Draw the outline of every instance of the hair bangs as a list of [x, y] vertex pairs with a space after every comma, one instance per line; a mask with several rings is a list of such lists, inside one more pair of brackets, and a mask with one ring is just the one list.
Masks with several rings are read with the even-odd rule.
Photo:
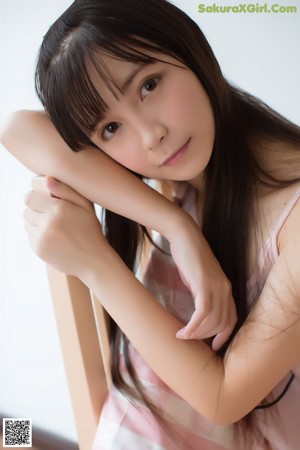
[[79, 151], [86, 145], [93, 145], [90, 139], [91, 135], [96, 131], [97, 125], [105, 114], [108, 108], [100, 93], [95, 87], [95, 76], [99, 78], [117, 99], [123, 90], [115, 81], [114, 76], [103, 63], [101, 55], [107, 55], [122, 60], [140, 64], [152, 64], [160, 59], [151, 55], [147, 52], [158, 53], [166, 53], [165, 49], [150, 42], [146, 42], [137, 36], [129, 36], [126, 41], [121, 42], [117, 39], [109, 39], [97, 32], [98, 39], [89, 40], [83, 26], [80, 30], [73, 31], [60, 45], [59, 49], [52, 58], [45, 71], [41, 59], [38, 63], [36, 73], [36, 90], [48, 116], [67, 144], [75, 151]]
[[90, 137], [94, 131], [99, 119], [107, 111], [107, 106], [101, 96], [95, 88], [86, 65], [86, 52], [81, 45], [74, 43], [71, 50], [64, 52], [52, 59], [47, 71], [40, 71], [37, 66], [36, 79], [36, 85], [39, 96], [47, 113], [54, 125], [68, 145], [75, 151], [81, 150], [83, 146], [91, 144]]
[[[101, 62], [101, 54], [112, 56], [121, 60], [143, 64], [150, 64], [159, 60], [159, 54], [166, 54], [173, 57], [193, 70], [194, 62], [191, 49], [182, 38], [182, 31], [186, 30], [194, 46], [198, 44], [185, 20], [192, 24], [185, 14], [166, 2], [151, 0], [147, 14], [138, 2], [131, 0], [125, 2], [106, 0], [88, 0], [74, 2], [50, 28], [45, 36], [39, 55], [36, 71], [36, 90], [50, 119], [67, 144], [74, 150], [79, 150], [88, 145], [93, 145], [90, 138], [108, 108], [99, 91], [95, 87], [95, 75], [99, 77], [116, 98], [122, 91], [115, 81], [114, 76]], [[174, 9], [178, 16], [176, 25], [169, 15], [169, 8]], [[208, 84], [204, 78], [211, 78], [211, 70], [208, 69], [209, 74], [203, 77], [203, 84], [206, 89]], [[164, 23], [164, 27], [159, 26], [159, 22]]]

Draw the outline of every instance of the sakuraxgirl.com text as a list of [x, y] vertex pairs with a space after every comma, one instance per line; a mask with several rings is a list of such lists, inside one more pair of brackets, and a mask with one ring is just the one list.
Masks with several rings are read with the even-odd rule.
[[241, 4], [227, 6], [225, 5], [220, 5], [213, 3], [209, 5], [201, 4], [198, 5], [198, 12], [201, 13], [273, 13], [277, 14], [288, 13], [297, 13], [297, 6], [290, 6], [275, 4], [270, 4], [272, 5], [266, 3], [262, 4], [256, 3], [246, 4], [239, 3]]

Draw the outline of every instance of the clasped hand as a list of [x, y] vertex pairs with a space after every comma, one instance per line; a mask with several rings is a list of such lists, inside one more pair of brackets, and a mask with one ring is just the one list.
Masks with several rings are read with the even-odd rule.
[[188, 324], [177, 333], [177, 338], [182, 339], [205, 339], [213, 337], [212, 344], [213, 350], [217, 351], [223, 346], [232, 333], [237, 321], [237, 317], [235, 303], [232, 295], [231, 284], [225, 275], [221, 267], [200, 230], [199, 227], [192, 218], [188, 216], [184, 222], [183, 227], [174, 231], [169, 238], [171, 254], [180, 274], [182, 280], [192, 293], [195, 305], [195, 310]]
[[27, 207], [24, 212], [25, 226], [31, 247], [38, 256], [59, 271], [84, 279], [87, 271], [97, 262], [100, 254], [109, 247], [103, 235], [101, 225], [95, 213], [92, 203], [68, 186], [52, 178], [48, 177], [46, 181], [49, 192], [35, 191], [29, 192], [25, 197], [25, 203]]
[[[49, 177], [47, 181], [47, 187], [51, 194], [36, 191], [28, 193], [25, 198], [27, 208], [24, 213], [25, 225], [31, 247], [39, 257], [58, 270], [68, 274], [74, 275], [84, 281], [100, 259], [112, 251], [103, 234], [101, 225], [95, 214], [93, 204], [67, 185]], [[178, 227], [173, 229], [173, 234], [166, 236], [170, 243], [171, 253], [182, 279], [193, 295], [195, 306], [195, 310], [188, 324], [177, 333], [177, 339], [204, 339], [213, 337], [212, 346], [214, 350], [219, 350], [229, 337], [233, 330], [237, 320], [235, 305], [231, 292], [231, 286], [209, 246], [195, 222], [187, 215]]]

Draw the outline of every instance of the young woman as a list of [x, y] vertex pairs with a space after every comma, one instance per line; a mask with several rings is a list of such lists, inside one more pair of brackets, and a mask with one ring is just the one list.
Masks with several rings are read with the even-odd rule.
[[[195, 23], [176, 7], [164, 0], [135, 1], [78, 0], [62, 15], [46, 34], [39, 56], [36, 75], [36, 86], [46, 113], [19, 112], [13, 116], [2, 134], [2, 142], [22, 163], [37, 173], [48, 175], [48, 187], [52, 197], [39, 193], [29, 193], [26, 198], [25, 219], [31, 245], [40, 257], [60, 270], [76, 275], [93, 290], [113, 319], [111, 335], [113, 348], [112, 369], [114, 384], [102, 413], [93, 449], [249, 449], [296, 450], [300, 439], [298, 421], [300, 406], [300, 281], [298, 224], [300, 219], [300, 130], [255, 98], [231, 86], [224, 78], [205, 38]], [[132, 272], [138, 260], [142, 236], [146, 228], [160, 233], [151, 250], [141, 284]], [[172, 190], [172, 202], [148, 187], [140, 178], [157, 180]], [[100, 204], [106, 209], [103, 223], [106, 239], [87, 199]], [[238, 319], [234, 332], [235, 317], [230, 284], [235, 302]]]

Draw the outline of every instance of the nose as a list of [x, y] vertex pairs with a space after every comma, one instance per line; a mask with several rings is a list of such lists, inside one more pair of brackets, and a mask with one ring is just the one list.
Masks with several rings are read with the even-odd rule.
[[138, 122], [139, 132], [141, 139], [143, 148], [148, 151], [155, 151], [159, 146], [166, 136], [167, 134], [167, 127], [161, 123], [161, 121], [157, 118], [151, 119], [140, 116]]

